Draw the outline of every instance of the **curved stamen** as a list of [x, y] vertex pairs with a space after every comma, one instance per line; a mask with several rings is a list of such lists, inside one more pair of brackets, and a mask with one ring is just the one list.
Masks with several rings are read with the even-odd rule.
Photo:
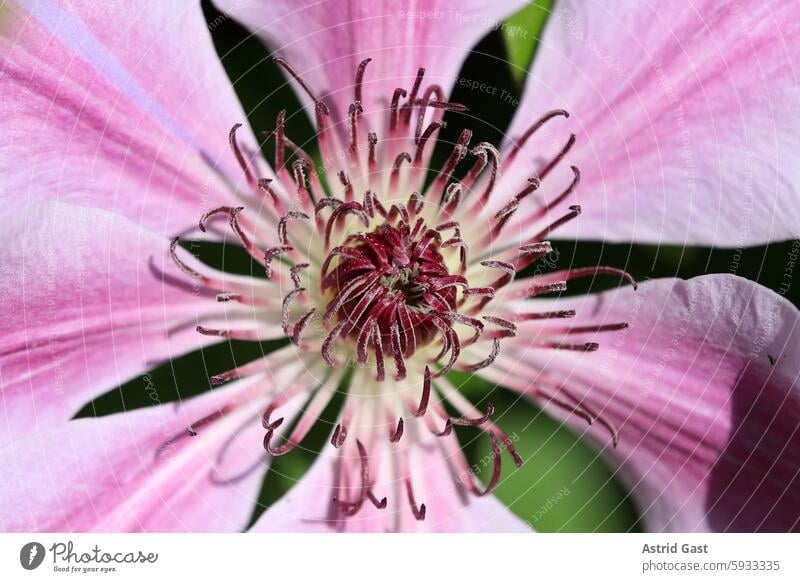
[[561, 109], [549, 111], [545, 114], [530, 127], [514, 144], [506, 159], [505, 163], [509, 163], [518, 153], [529, 139], [548, 121], [558, 116], [562, 116], [566, 118], [570, 116], [568, 112]]
[[334, 498], [333, 502], [345, 516], [353, 516], [360, 510], [368, 496], [370, 490], [369, 473], [369, 467], [366, 449], [360, 440], [356, 440], [361, 466], [361, 488], [357, 499], [351, 502]]
[[271, 247], [266, 249], [264, 257], [265, 269], [265, 273], [268, 280], [272, 278], [272, 269], [271, 264], [273, 259], [282, 254], [288, 253], [294, 249], [289, 246], [280, 246], [278, 247]]
[[394, 432], [390, 432], [389, 439], [390, 442], [393, 443], [399, 442], [403, 434], [404, 430], [404, 422], [402, 417], [399, 418]]
[[287, 232], [287, 224], [290, 219], [295, 219], [310, 220], [310, 217], [305, 213], [298, 211], [288, 211], [279, 219], [277, 230], [279, 239], [283, 245], [289, 245], [289, 242]]
[[412, 484], [410, 479], [406, 479], [405, 483], [408, 501], [414, 516], [417, 521], [424, 521], [426, 514], [426, 507], [424, 503], [418, 506], [416, 502], [414, 497]]
[[320, 99], [317, 96], [311, 87], [306, 82], [285, 59], [279, 57], [275, 57], [274, 62], [284, 68], [301, 87], [315, 104], [317, 110], [325, 115], [329, 115], [329, 110], [326, 104]]
[[229, 143], [231, 150], [232, 150], [239, 165], [245, 175], [247, 182], [253, 187], [257, 187], [257, 181], [255, 180], [248, 163], [247, 163], [236, 139], [236, 133], [238, 129], [242, 127], [242, 123], [235, 123], [229, 133]]
[[488, 357], [478, 363], [467, 366], [465, 366], [463, 371], [470, 372], [475, 372], [488, 367], [493, 364], [499, 354], [500, 344], [500, 340], [496, 338], [492, 340], [493, 342], [493, 346], [491, 352]]

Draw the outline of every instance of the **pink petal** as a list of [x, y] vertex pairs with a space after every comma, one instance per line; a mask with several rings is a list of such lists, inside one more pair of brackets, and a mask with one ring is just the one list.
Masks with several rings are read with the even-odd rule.
[[[595, 341], [601, 344], [597, 353], [579, 353], [535, 348], [530, 343], [545, 336], [547, 325], [523, 325], [517, 340], [506, 344], [497, 363], [485, 372], [495, 381], [533, 396], [538, 388], [566, 399], [561, 386], [619, 429], [619, 446], [613, 450], [610, 435], [598, 422], [590, 429], [575, 416], [569, 416], [570, 423], [587, 433], [602, 447], [635, 497], [650, 530], [785, 531], [800, 529], [800, 501], [792, 493], [800, 484], [800, 320], [797, 309], [779, 295], [745, 279], [727, 275], [710, 275], [686, 281], [668, 279], [645, 282], [636, 293], [629, 287], [597, 296], [556, 302], [560, 309], [572, 307], [578, 310], [578, 321], [569, 320], [570, 324], [629, 322], [630, 328], [620, 331], [569, 335], [569, 341]], [[563, 411], [542, 398], [545, 408], [563, 416]]]
[[371, 127], [384, 136], [380, 125], [396, 88], [411, 89], [419, 67], [424, 67], [426, 83], [439, 83], [447, 96], [468, 51], [482, 36], [525, 3], [519, 0], [461, 0], [434, 0], [420, 4], [389, 1], [363, 2], [356, 0], [252, 0], [247, 2], [233, 1], [217, 2], [218, 6], [264, 38], [277, 54], [289, 60], [319, 95], [324, 95], [336, 118], [345, 119], [354, 97], [355, 70], [363, 59], [373, 59], [366, 71], [363, 87], [364, 110]]
[[[646, 2], [626, 0], [610, 6], [597, 1], [567, 0], [558, 4], [549, 23], [515, 121], [509, 132], [511, 143], [548, 109], [564, 108], [572, 114], [568, 122], [561, 118], [550, 122], [551, 134], [530, 141], [515, 165], [507, 168], [504, 184], [516, 192], [539, 165], [537, 157], [550, 155], [574, 130], [579, 140], [562, 168], [571, 177], [566, 164], [578, 165], [583, 175], [576, 199], [584, 206], [581, 218], [557, 233], [560, 238], [602, 239], [655, 243], [742, 246], [794, 238], [800, 218], [797, 202], [800, 180], [795, 169], [800, 149], [796, 120], [799, 81], [793, 67], [800, 55], [800, 4], [770, 0], [745, 8], [737, 2], [713, 0]], [[563, 185], [554, 178], [548, 196], [555, 196]]]
[[493, 496], [482, 498], [470, 497], [456, 482], [444, 449], [435, 441], [414, 444], [409, 451], [411, 458], [410, 468], [416, 504], [426, 505], [426, 518], [420, 522], [414, 519], [408, 500], [404, 483], [394, 478], [391, 447], [409, 447], [406, 437], [399, 444], [387, 444], [380, 454], [370, 456], [371, 471], [379, 470], [373, 490], [377, 498], [387, 497], [387, 508], [379, 510], [367, 501], [359, 512], [345, 521], [337, 521], [331, 517], [335, 465], [338, 451], [327, 445], [307, 474], [281, 499], [267, 510], [254, 525], [252, 531], [265, 532], [328, 532], [337, 531], [360, 532], [531, 532], [530, 528]]
[[242, 176], [228, 147], [228, 133], [233, 124], [246, 120], [216, 54], [199, 3], [188, 4], [136, 2], [120, 11], [119, 6], [100, 6], [90, 0], [41, 0], [21, 3], [25, 8], [9, 6], [3, 11], [5, 35], [1, 41], [3, 82], [0, 86], [0, 127], [5, 139], [0, 161], [4, 210], [16, 210], [35, 200], [55, 199], [112, 210], [157, 231], [172, 231], [194, 224], [200, 214], [227, 193], [230, 181], [238, 182]]
[[0, 462], [4, 468], [4, 478], [0, 484], [0, 527], [4, 531], [50, 531], [69, 532], [92, 531], [177, 531], [188, 532], [239, 531], [246, 526], [252, 512], [266, 465], [266, 457], [260, 442], [263, 436], [258, 410], [252, 406], [243, 406], [213, 421], [195, 426], [196, 436], [188, 436], [187, 427], [208, 416], [220, 414], [233, 398], [243, 394], [246, 383], [238, 383], [186, 401], [177, 406], [170, 404], [97, 418], [80, 419], [24, 439], [0, 451]]
[[209, 343], [210, 338], [194, 332], [198, 319], [219, 311], [217, 304], [202, 293], [193, 292], [190, 280], [174, 266], [168, 255], [169, 241], [106, 211], [76, 207], [57, 202], [38, 204], [7, 223], [0, 233], [0, 264], [3, 274], [0, 283], [5, 309], [0, 328], [0, 381], [3, 416], [0, 443], [63, 422], [94, 397], [157, 364]]

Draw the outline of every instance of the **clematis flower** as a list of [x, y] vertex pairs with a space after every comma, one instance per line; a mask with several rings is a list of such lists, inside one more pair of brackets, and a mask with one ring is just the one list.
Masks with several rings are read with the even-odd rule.
[[[448, 97], [464, 56], [488, 28], [521, 7], [522, 2], [436, 2], [422, 15], [394, 2], [233, 2], [219, 6], [265, 39], [315, 122], [321, 164], [288, 134], [283, 112], [263, 136], [275, 144], [275, 160], [265, 161], [217, 59], [199, 6], [144, 6], [133, 15], [86, 2], [30, 1], [12, 5], [4, 15], [2, 192], [7, 220], [2, 235], [3, 292], [10, 309], [3, 323], [2, 394], [4, 409], [0, 522], [5, 530], [239, 531], [248, 524], [264, 473], [274, 455], [293, 454], [336, 393], [344, 391], [344, 407], [310, 472], [256, 521], [255, 531], [526, 531], [528, 526], [492, 496], [503, 463], [524, 463], [515, 443], [495, 422], [490, 394], [474, 405], [452, 384], [450, 370], [474, 373], [535, 400], [596, 442], [634, 495], [646, 525], [653, 530], [797, 530], [800, 427], [797, 309], [777, 294], [732, 274], [637, 283], [615, 265], [539, 273], [535, 263], [553, 249], [552, 237], [734, 246], [791, 237], [795, 228], [797, 183], [789, 161], [797, 141], [789, 120], [797, 90], [791, 66], [798, 39], [796, 7], [772, 1], [747, 13], [720, 2], [662, 3], [657, 11], [640, 2], [621, 3], [612, 14], [593, 2], [561, 2], [552, 16], [506, 144], [475, 143], [465, 127], [440, 166], [431, 157], [446, 112], [465, 110]], [[70, 419], [91, 399], [159, 362], [224, 339], [262, 340], [284, 337], [288, 345], [211, 379], [216, 389], [178, 403], [95, 418]], [[239, 244], [264, 269], [264, 277], [232, 275], [199, 262], [179, 242], [198, 235]], [[491, 475], [484, 486], [472, 472], [452, 429], [461, 424], [481, 429], [490, 443]], [[618, 277], [628, 285], [589, 297], [559, 297], [570, 281], [583, 277]]]

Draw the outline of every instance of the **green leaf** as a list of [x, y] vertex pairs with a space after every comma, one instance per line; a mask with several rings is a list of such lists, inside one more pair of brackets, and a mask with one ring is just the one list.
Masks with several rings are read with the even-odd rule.
[[550, 15], [554, 0], [533, 0], [528, 6], [516, 13], [506, 20], [502, 26], [503, 37], [506, 43], [512, 74], [517, 82], [522, 85], [539, 44], [542, 32]]

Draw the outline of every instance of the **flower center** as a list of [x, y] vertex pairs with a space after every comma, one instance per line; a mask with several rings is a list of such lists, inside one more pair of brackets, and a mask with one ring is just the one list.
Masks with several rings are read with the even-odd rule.
[[363, 355], [367, 340], [392, 357], [410, 358], [420, 346], [429, 344], [437, 334], [437, 323], [456, 310], [456, 290], [453, 283], [467, 283], [463, 276], [451, 276], [440, 251], [442, 237], [437, 231], [426, 228], [424, 219], [418, 218], [412, 228], [407, 221], [400, 218], [396, 225], [385, 223], [366, 234], [360, 233], [348, 237], [347, 244], [332, 251], [328, 258], [340, 257], [337, 266], [322, 276], [321, 287], [323, 292], [331, 290], [333, 295], [326, 309], [326, 316], [335, 313], [343, 328], [340, 333], [354, 339]]

